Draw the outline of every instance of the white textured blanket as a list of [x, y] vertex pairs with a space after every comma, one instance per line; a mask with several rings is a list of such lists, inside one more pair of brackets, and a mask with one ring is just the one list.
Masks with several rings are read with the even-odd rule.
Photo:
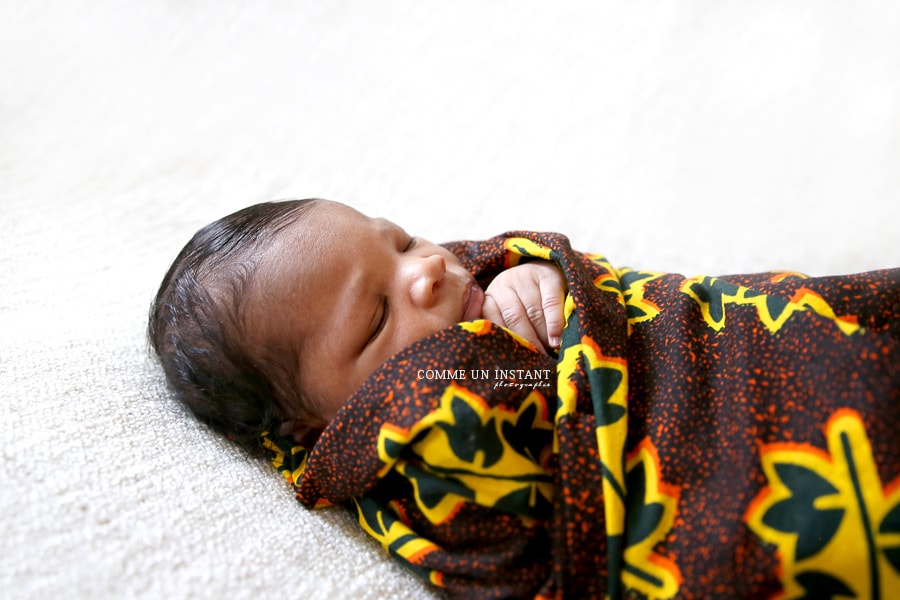
[[[849, 4], [837, 2], [443, 2], [118, 2], [111, 0], [36, 1], [0, 3], [0, 588], [0, 596], [14, 598], [428, 598], [433, 593], [401, 570], [338, 509], [309, 513], [296, 504], [286, 483], [268, 465], [247, 458], [191, 419], [168, 395], [145, 341], [146, 316], [155, 287], [182, 244], [205, 222], [250, 203], [286, 197], [322, 196], [351, 203], [369, 214], [385, 216], [434, 241], [487, 237], [512, 228], [565, 231], [576, 248], [604, 253], [617, 263], [689, 274], [791, 269], [821, 274], [900, 266], [900, 4], [887, 0]], [[584, 219], [591, 206], [602, 206], [606, 221]]]

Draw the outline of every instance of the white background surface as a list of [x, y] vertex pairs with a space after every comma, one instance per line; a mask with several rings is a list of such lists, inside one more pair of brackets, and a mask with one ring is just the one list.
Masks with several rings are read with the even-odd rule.
[[655, 270], [716, 274], [786, 268], [819, 275], [900, 265], [900, 5], [894, 2], [472, 2], [119, 2], [99, 0], [43, 1], [0, 4], [0, 513], [0, 593], [20, 598], [222, 597], [387, 598], [423, 597], [426, 589], [400, 570], [339, 511], [311, 514], [296, 505], [286, 485], [268, 466], [250, 461], [186, 416], [169, 398], [144, 341], [146, 314], [153, 293], [171, 259], [197, 228], [229, 211], [266, 199], [318, 196], [344, 201], [435, 241], [487, 237], [515, 227], [563, 231], [577, 248], [605, 254], [615, 265]]

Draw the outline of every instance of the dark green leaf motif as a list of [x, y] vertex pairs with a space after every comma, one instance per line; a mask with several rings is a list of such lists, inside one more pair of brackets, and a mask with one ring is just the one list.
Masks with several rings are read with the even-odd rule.
[[386, 454], [390, 457], [395, 459], [399, 458], [400, 455], [404, 447], [404, 444], [398, 442], [390, 439], [386, 439], [384, 446]]
[[622, 371], [607, 367], [599, 367], [588, 371], [588, 377], [591, 386], [594, 408], [598, 426], [607, 426], [616, 423], [626, 415], [627, 410], [623, 405], [613, 404], [609, 401], [623, 383], [624, 376]]
[[797, 600], [830, 600], [837, 597], [844, 598], [856, 598], [857, 596], [844, 582], [837, 578], [826, 573], [815, 571], [807, 571], [797, 575], [796, 580], [804, 589], [806, 593]]
[[471, 500], [475, 497], [475, 492], [459, 480], [453, 477], [436, 475], [412, 465], [408, 465], [405, 470], [405, 475], [412, 481], [416, 482], [419, 497], [424, 505], [430, 508], [436, 507], [447, 495], [452, 494]]
[[454, 396], [450, 407], [454, 417], [454, 424], [441, 422], [436, 425], [446, 432], [450, 447], [456, 456], [469, 463], [474, 463], [476, 456], [479, 451], [483, 452], [482, 467], [487, 468], [496, 463], [501, 458], [503, 451], [503, 446], [499, 438], [494, 418], [490, 418], [486, 423], [482, 424], [479, 414], [463, 400]]
[[639, 462], [627, 473], [627, 500], [625, 533], [627, 546], [632, 546], [645, 540], [657, 527], [664, 514], [664, 508], [661, 504], [653, 502], [647, 504], [646, 472], [644, 462]]
[[[878, 531], [883, 535], [892, 535], [900, 537], [900, 508], [900, 504], [896, 504], [881, 521]], [[897, 544], [883, 548], [884, 555], [895, 571], [900, 572], [900, 545]]]
[[656, 275], [644, 272], [632, 271], [623, 274], [621, 277], [623, 292], [626, 305], [626, 315], [629, 320], [637, 320], [648, 315], [643, 305], [634, 303], [632, 299], [634, 295], [633, 290], [633, 286], [637, 283], [644, 280], [651, 279]]
[[536, 491], [535, 486], [530, 485], [518, 489], [497, 500], [495, 508], [515, 514], [523, 514], [523, 507], [529, 507], [527, 513], [534, 518], [543, 519], [549, 519], [552, 515], [553, 504], [540, 493]]
[[772, 296], [767, 296], [760, 292], [744, 288], [726, 281], [709, 277], [703, 277], [701, 281], [694, 281], [689, 286], [690, 290], [700, 302], [708, 306], [709, 315], [713, 322], [721, 324], [725, 318], [725, 312], [726, 300], [740, 297], [740, 304], [746, 303], [752, 298], [764, 296], [765, 306], [770, 316], [774, 319], [784, 311], [790, 303], [784, 299]]
[[501, 428], [503, 437], [515, 452], [530, 459], [534, 462], [539, 464], [541, 455], [546, 446], [552, 442], [552, 430], [535, 427], [538, 408], [534, 403], [525, 408], [515, 423], [503, 422]]
[[766, 309], [773, 320], [777, 320], [786, 309], [790, 303], [788, 300], [772, 295], [770, 295], [765, 298]]
[[[401, 523], [391, 510], [386, 510], [380, 503], [369, 497], [365, 496], [354, 499], [357, 509], [358, 519], [367, 525], [379, 536], [387, 536], [391, 527], [396, 523]], [[390, 543], [387, 549], [390, 554], [399, 560], [401, 564], [418, 576], [427, 579], [431, 576], [431, 571], [408, 560], [401, 550], [406, 544], [415, 541], [419, 537], [412, 532], [395, 538]], [[383, 521], [386, 527], [380, 526]]]
[[791, 491], [791, 496], [772, 505], [763, 518], [763, 523], [773, 529], [786, 533], [793, 533], [797, 535], [796, 551], [796, 560], [803, 560], [816, 554], [829, 542], [838, 529], [845, 512], [842, 508], [821, 509], [816, 507], [815, 503], [818, 498], [835, 494], [839, 491], [828, 481], [812, 470], [799, 465], [787, 463], [776, 463], [775, 468], [778, 476]]

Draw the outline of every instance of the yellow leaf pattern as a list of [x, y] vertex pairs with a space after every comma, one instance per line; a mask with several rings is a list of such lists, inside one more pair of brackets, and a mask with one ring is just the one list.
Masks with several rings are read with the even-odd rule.
[[839, 410], [826, 424], [827, 452], [808, 444], [775, 443], [764, 446], [761, 451], [761, 462], [769, 485], [752, 502], [745, 517], [747, 524], [760, 538], [776, 546], [781, 562], [781, 579], [784, 599], [806, 598], [827, 591], [841, 590], [855, 598], [892, 599], [900, 597], [900, 565], [897, 560], [900, 546], [900, 477], [886, 486], [882, 484], [862, 418], [853, 410]]

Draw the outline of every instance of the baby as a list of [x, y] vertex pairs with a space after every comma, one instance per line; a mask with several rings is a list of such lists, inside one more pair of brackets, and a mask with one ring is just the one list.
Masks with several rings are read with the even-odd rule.
[[541, 261], [526, 262], [501, 272], [483, 289], [448, 249], [410, 235], [391, 221], [370, 218], [345, 205], [319, 199], [257, 204], [220, 219], [197, 232], [177, 257], [163, 280], [150, 312], [149, 335], [169, 383], [181, 400], [200, 418], [252, 452], [257, 451], [261, 433], [274, 430], [308, 448], [355, 390], [387, 359], [415, 341], [457, 322], [483, 318], [513, 330], [544, 353], [558, 348], [563, 326], [564, 277], [555, 265]]
[[[900, 573], [888, 543], [900, 528], [900, 462], [895, 448], [900, 425], [899, 269], [821, 278], [783, 272], [706, 277], [613, 268], [601, 255], [577, 253], [558, 232], [512, 232], [487, 240], [437, 246], [338, 203], [311, 200], [256, 205], [224, 218], [198, 232], [176, 259], [160, 288], [150, 319], [150, 336], [173, 388], [198, 416], [252, 451], [266, 449], [305, 507], [352, 503], [363, 529], [412, 572], [459, 598], [542, 597], [695, 597], [716, 589], [724, 597], [764, 597], [780, 589], [867, 596], [880, 585], [885, 597], [900, 597]], [[517, 372], [552, 373], [555, 388], [496, 385]], [[472, 374], [449, 381], [422, 381], [411, 373], [431, 367]], [[507, 327], [530, 342], [533, 350], [495, 326], [452, 326], [479, 317]], [[867, 573], [859, 564], [883, 565]], [[857, 517], [871, 515], [871, 527]]]

